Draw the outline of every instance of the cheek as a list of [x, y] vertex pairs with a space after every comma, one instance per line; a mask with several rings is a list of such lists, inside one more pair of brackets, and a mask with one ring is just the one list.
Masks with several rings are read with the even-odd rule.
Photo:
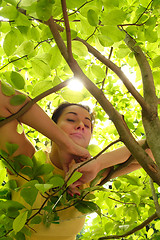
[[58, 124], [58, 125], [64, 132], [69, 133], [70, 133], [71, 129], [71, 126], [67, 124], [62, 122], [63, 123]]
[[91, 136], [92, 136], [91, 132], [88, 132], [87, 137], [88, 145], [90, 141], [91, 140]]

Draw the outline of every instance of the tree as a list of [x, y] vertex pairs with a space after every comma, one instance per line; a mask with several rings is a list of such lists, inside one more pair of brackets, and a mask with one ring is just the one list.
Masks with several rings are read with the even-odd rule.
[[[14, 87], [34, 97], [32, 102], [24, 107], [20, 112], [8, 119], [3, 119], [0, 123], [1, 125], [22, 114], [33, 104], [37, 102], [48, 111], [64, 100], [78, 102], [89, 99], [94, 104], [97, 115], [97, 120], [103, 128], [96, 129], [94, 136], [97, 141], [97, 145], [116, 147], [124, 143], [133, 155], [125, 163], [113, 169], [110, 175], [102, 184], [112, 179], [112, 173], [123, 167], [135, 157], [143, 169], [135, 173], [118, 178], [113, 182], [111, 191], [101, 188], [94, 201], [97, 205], [91, 202], [92, 210], [96, 209], [99, 215], [94, 221], [89, 230], [93, 229], [92, 233], [84, 231], [81, 239], [103, 239], [122, 238], [133, 233], [128, 239], [142, 239], [146, 236], [151, 239], [158, 239], [159, 220], [160, 213], [158, 199], [158, 187], [160, 183], [160, 125], [158, 113], [159, 109], [159, 84], [160, 70], [159, 43], [160, 29], [159, 20], [160, 2], [156, 0], [137, 0], [133, 1], [127, 0], [88, 0], [62, 1], [54, 0], [20, 0], [12, 0], [8, 1], [2, 0], [0, 14], [3, 18], [1, 20], [1, 40], [4, 44], [0, 47], [1, 57], [1, 76], [4, 92], [9, 95], [13, 95]], [[25, 233], [21, 230], [26, 222], [32, 221], [37, 223], [39, 219], [34, 220], [29, 218], [25, 211], [18, 215], [14, 215], [15, 220], [13, 226], [16, 239], [19, 239]], [[81, 93], [75, 93], [66, 87], [73, 76], [81, 81], [85, 87]], [[5, 205], [1, 201], [2, 217], [4, 224], [0, 233], [3, 239], [13, 228], [5, 225], [9, 219], [4, 217], [3, 214], [9, 211], [9, 206]], [[42, 142], [46, 144], [47, 140], [33, 131], [28, 130], [28, 134], [33, 140], [38, 148], [42, 148]], [[146, 146], [140, 147], [136, 140], [141, 138], [146, 138], [146, 142], [154, 154], [155, 162], [144, 152]], [[43, 192], [47, 191], [51, 186], [35, 182], [26, 187], [33, 187], [36, 197], [37, 189]], [[46, 167], [37, 166], [39, 173], [47, 174], [52, 171]], [[1, 194], [4, 198], [8, 198], [8, 185], [6, 189], [2, 187]], [[90, 149], [93, 155], [97, 155], [99, 147], [91, 145]], [[128, 78], [123, 71], [126, 67], [132, 73]], [[0, 152], [3, 162], [7, 161], [6, 153]], [[5, 176], [4, 168], [2, 167], [1, 184], [4, 180]], [[13, 104], [19, 104], [23, 99], [13, 99]], [[8, 145], [8, 149], [12, 156], [14, 146]], [[20, 219], [25, 219], [19, 229], [18, 225]], [[136, 231], [147, 225], [147, 230]], [[25, 190], [22, 194], [27, 202]], [[26, 160], [20, 159], [21, 163], [26, 164]], [[15, 208], [19, 209], [23, 207], [17, 204]], [[17, 171], [16, 166], [9, 166]], [[150, 177], [151, 191], [148, 183]], [[30, 175], [26, 166], [26, 174]], [[104, 209], [99, 214], [99, 208]], [[53, 222], [56, 216], [52, 217]], [[102, 198], [107, 200], [102, 202]], [[9, 88], [6, 83], [10, 84]], [[133, 75], [134, 79], [130, 79]]]

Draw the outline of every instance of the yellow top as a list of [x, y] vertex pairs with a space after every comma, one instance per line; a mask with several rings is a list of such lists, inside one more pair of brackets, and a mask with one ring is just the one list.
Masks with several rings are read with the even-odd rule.
[[[30, 240], [75, 240], [76, 236], [81, 230], [83, 227], [85, 220], [85, 215], [84, 215], [77, 210], [74, 206], [71, 207], [57, 212], [58, 214], [60, 223], [56, 224], [52, 223], [49, 227], [47, 227], [42, 223], [34, 225], [33, 229], [37, 232], [32, 232]], [[27, 207], [31, 206], [27, 204], [20, 195], [20, 192], [17, 192], [13, 191], [12, 196], [12, 200], [17, 201], [21, 203]], [[60, 169], [53, 165], [53, 164], [50, 159], [48, 153], [47, 156], [47, 163], [49, 163], [54, 166], [54, 170], [53, 171], [54, 174], [58, 174], [64, 177], [64, 171]], [[17, 181], [18, 187], [22, 186], [22, 185], [27, 182], [22, 178], [18, 176], [12, 175], [8, 177]], [[33, 206], [33, 208], [39, 208], [42, 204], [44, 202], [44, 198], [39, 194]], [[57, 210], [63, 207], [56, 207], [56, 211]], [[82, 187], [84, 188], [88, 186], [87, 185]]]

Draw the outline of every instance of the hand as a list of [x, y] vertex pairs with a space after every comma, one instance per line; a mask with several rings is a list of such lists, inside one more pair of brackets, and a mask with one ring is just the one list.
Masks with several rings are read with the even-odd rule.
[[[73, 158], [77, 164], [78, 163], [86, 161], [86, 160], [91, 158], [91, 156], [87, 149], [84, 148], [76, 144], [70, 139], [70, 140], [69, 144], [65, 144], [67, 145], [62, 147], [64, 148], [59, 148], [59, 155], [61, 163], [62, 166], [66, 174], [69, 170], [69, 166]], [[70, 146], [67, 146], [68, 145]]]
[[[83, 174], [81, 178], [76, 181], [76, 182], [69, 186], [69, 191], [70, 195], [76, 194], [80, 195], [80, 192], [78, 188], [79, 187], [84, 184], [91, 182], [97, 175], [97, 174], [99, 171], [98, 165], [96, 159], [90, 161], [84, 165], [82, 164], [84, 163], [79, 163], [71, 162], [69, 170], [66, 175], [66, 180], [74, 170], [78, 168], [77, 172], [78, 171], [81, 172]], [[79, 166], [83, 165], [82, 166], [82, 167]]]

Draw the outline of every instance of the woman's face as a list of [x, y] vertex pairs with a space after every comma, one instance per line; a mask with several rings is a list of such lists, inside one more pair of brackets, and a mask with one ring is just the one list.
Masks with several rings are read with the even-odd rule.
[[91, 126], [92, 126], [91, 122], [91, 118], [89, 112], [83, 108], [75, 105], [73, 105], [65, 108], [62, 113], [58, 120], [57, 124], [73, 141], [77, 144], [85, 148], [87, 147], [90, 141], [91, 137]]

